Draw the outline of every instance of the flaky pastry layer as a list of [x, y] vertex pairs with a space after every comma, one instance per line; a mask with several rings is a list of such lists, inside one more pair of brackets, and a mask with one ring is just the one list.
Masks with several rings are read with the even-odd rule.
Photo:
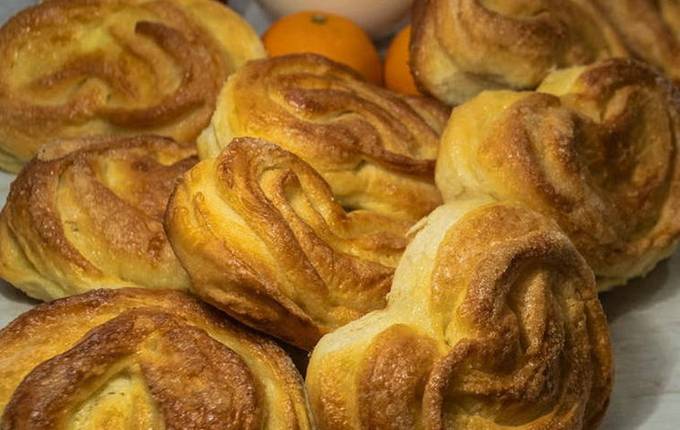
[[178, 144], [166, 138], [151, 136], [138, 136], [129, 138], [101, 137], [57, 142], [43, 147], [34, 160], [27, 164], [11, 186], [7, 202], [0, 215], [0, 277], [35, 298], [49, 300], [100, 288], [140, 287], [188, 289], [189, 279], [168, 242], [162, 223], [168, 200], [178, 177], [196, 163], [195, 149]]
[[593, 272], [554, 222], [517, 204], [492, 202], [489, 198], [446, 203], [423, 221], [398, 266], [386, 308], [367, 315], [323, 337], [312, 354], [305, 382], [319, 429], [407, 428], [432, 429], [477, 429], [570, 430], [595, 428], [603, 415], [610, 397], [612, 372], [611, 351], [606, 320], [596, 294]]
[[534, 89], [553, 69], [591, 63], [603, 59], [627, 54], [625, 47], [603, 14], [588, 0], [534, 0], [530, 1], [476, 0], [423, 0], [414, 3], [413, 18], [413, 35], [411, 41], [411, 68], [417, 83], [424, 91], [451, 105], [462, 103], [484, 90], [497, 89]]
[[279, 429], [302, 430], [311, 428], [301, 379], [289, 358], [272, 342], [254, 334], [197, 300], [182, 292], [122, 289], [95, 291], [42, 305], [22, 315], [0, 332], [0, 428], [140, 429]]
[[367, 209], [391, 216], [399, 216], [415, 222], [440, 204], [441, 198], [432, 180], [440, 133], [448, 116], [448, 110], [433, 100], [420, 97], [404, 97], [368, 83], [347, 67], [314, 54], [286, 56], [251, 62], [230, 77], [219, 98], [218, 106], [209, 126], [199, 138], [198, 145], [201, 158], [215, 157], [236, 137], [258, 137], [278, 145], [309, 163], [327, 181], [340, 205], [352, 209]]
[[254, 30], [232, 10], [214, 0], [46, 0], [19, 13], [0, 28], [0, 169], [16, 171], [34, 155], [40, 146], [53, 139], [72, 138], [98, 134], [125, 134], [153, 133], [171, 137], [181, 142], [192, 144], [208, 123], [224, 80], [233, 70], [248, 60], [264, 56], [264, 50]]
[[621, 35], [627, 47], [634, 55], [663, 70], [676, 84], [680, 86], [680, 3], [676, 0], [594, 0], [593, 3], [599, 6], [612, 25]]
[[306, 349], [312, 348], [320, 336], [372, 310], [383, 307], [396, 264], [406, 244], [406, 233], [411, 223], [368, 210], [347, 211], [340, 205], [327, 182], [308, 164], [293, 154], [271, 143], [251, 138], [237, 138], [217, 158], [204, 160], [186, 173], [174, 193], [167, 210], [166, 229], [175, 252], [191, 277], [192, 290], [203, 298], [246, 324]]
[[680, 141], [680, 92], [671, 83], [642, 63], [614, 59], [587, 66], [556, 71], [547, 77], [536, 92], [489, 91], [455, 109], [443, 138], [437, 166], [436, 181], [446, 201], [451, 201], [465, 196], [487, 194], [499, 200], [518, 201], [556, 220], [568, 235], [596, 273], [600, 289], [605, 289], [646, 273], [675, 250], [680, 236]]

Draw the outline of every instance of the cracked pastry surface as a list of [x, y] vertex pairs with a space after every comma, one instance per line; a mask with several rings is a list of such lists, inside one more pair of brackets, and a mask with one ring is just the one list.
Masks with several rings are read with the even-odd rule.
[[450, 105], [461, 103], [487, 89], [534, 89], [554, 69], [586, 64], [602, 59], [627, 55], [627, 51], [619, 37], [605, 17], [589, 0], [525, 0], [513, 1], [491, 0], [423, 0], [414, 3], [413, 18], [413, 35], [411, 41], [411, 67], [416, 81], [422, 89]]
[[195, 149], [178, 144], [166, 138], [150, 136], [138, 136], [127, 138], [102, 137], [58, 142], [45, 146], [12, 183], [6, 205], [0, 214], [0, 277], [33, 297], [48, 300], [75, 294], [98, 288], [141, 287], [187, 289], [189, 278], [174, 254], [165, 234], [162, 222], [168, 200], [178, 177], [196, 163]]
[[444, 135], [437, 166], [436, 180], [445, 200], [451, 201], [466, 195], [487, 194], [497, 199], [518, 201], [557, 220], [595, 271], [601, 290], [625, 283], [628, 279], [645, 274], [675, 250], [680, 236], [680, 178], [678, 137], [680, 133], [680, 92], [667, 80], [647, 66], [635, 61], [617, 59], [551, 73], [535, 92], [489, 91], [455, 109]]
[[450, 111], [433, 100], [420, 97], [404, 97], [366, 82], [349, 68], [316, 55], [305, 54], [279, 57], [251, 62], [232, 75], [223, 89], [210, 125], [197, 141], [201, 159], [217, 156], [235, 137], [257, 137], [278, 145], [309, 163], [328, 183], [339, 202], [347, 208], [368, 209], [388, 215], [416, 221], [440, 204], [442, 200], [432, 180], [439, 138]]
[[597, 297], [593, 272], [554, 222], [522, 206], [484, 198], [446, 203], [423, 221], [398, 266], [386, 308], [367, 315], [323, 337], [312, 354], [306, 378], [311, 408], [320, 429], [398, 428], [451, 429], [595, 429], [606, 409], [611, 389], [612, 367], [611, 348], [606, 320]]
[[46, 0], [19, 13], [0, 28], [0, 168], [15, 172], [35, 154], [40, 146], [53, 139], [72, 138], [102, 134], [160, 134], [191, 145], [209, 122], [219, 91], [228, 75], [247, 60], [264, 56], [264, 50], [254, 30], [234, 12], [213, 0]]
[[140, 429], [310, 429], [302, 379], [284, 352], [271, 341], [254, 334], [208, 306], [182, 292], [133, 289], [99, 290], [42, 305], [20, 316], [0, 333], [0, 428]]
[[394, 269], [406, 243], [406, 232], [413, 223], [365, 209], [347, 211], [339, 204], [329, 185], [313, 168], [298, 157], [271, 143], [251, 138], [237, 138], [216, 158], [202, 161], [184, 175], [169, 203], [166, 218], [166, 232], [175, 252], [191, 277], [192, 290], [205, 300], [247, 324], [305, 349], [310, 349], [323, 334], [384, 305]]

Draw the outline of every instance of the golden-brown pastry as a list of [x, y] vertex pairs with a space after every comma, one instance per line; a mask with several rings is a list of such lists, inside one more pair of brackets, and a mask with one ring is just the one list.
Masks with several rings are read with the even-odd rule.
[[603, 11], [614, 27], [619, 32], [630, 51], [638, 57], [660, 68], [678, 84], [680, 84], [680, 3], [676, 0], [594, 0], [595, 4], [601, 7]]
[[680, 149], [680, 92], [646, 65], [630, 60], [608, 60], [588, 67], [579, 67], [555, 72], [546, 79], [536, 93], [501, 91], [483, 93], [471, 101], [455, 109], [443, 138], [437, 169], [437, 183], [447, 201], [481, 193], [491, 195], [498, 199], [519, 201], [557, 220], [595, 271], [601, 289], [624, 283], [631, 278], [645, 274], [659, 261], [672, 253], [680, 237]]
[[192, 143], [209, 122], [215, 106], [217, 96], [228, 74], [246, 61], [263, 56], [264, 50], [254, 30], [232, 10], [214, 0], [48, 0], [22, 11], [0, 28], [0, 169], [16, 171], [35, 154], [38, 148], [49, 140], [99, 134], [130, 134], [151, 133], [172, 137], [181, 142]]
[[485, 199], [453, 202], [436, 209], [423, 223], [398, 266], [386, 309], [367, 315], [322, 338], [312, 354], [306, 379], [311, 408], [319, 429], [454, 429], [459, 430], [526, 429], [565, 430], [594, 429], [605, 412], [611, 389], [612, 359], [607, 324], [596, 294], [593, 272], [554, 222], [522, 206], [508, 203], [488, 203]]
[[372, 310], [383, 307], [395, 267], [406, 244], [406, 234], [411, 223], [366, 210], [345, 211], [336, 201], [330, 187], [313, 168], [296, 156], [270, 143], [250, 138], [237, 138], [229, 145], [218, 158], [203, 160], [183, 176], [169, 203], [166, 218], [166, 232], [175, 252], [190, 276], [193, 291], [203, 299], [249, 325], [305, 349], [310, 349], [322, 335]]
[[48, 300], [104, 287], [188, 288], [189, 278], [174, 254], [164, 232], [162, 221], [169, 197], [179, 176], [196, 163], [195, 148], [177, 144], [166, 138], [150, 136], [125, 138], [103, 137], [57, 142], [43, 147], [12, 184], [6, 205], [0, 215], [0, 276], [32, 297]]
[[0, 332], [0, 428], [5, 429], [242, 429], [303, 430], [311, 428], [301, 378], [284, 352], [271, 341], [254, 334], [183, 292], [121, 289], [117, 290], [99, 290], [42, 305], [22, 315]]
[[431, 99], [402, 97], [364, 81], [348, 68], [319, 56], [309, 54], [288, 56], [250, 62], [229, 79], [219, 98], [217, 110], [209, 126], [198, 140], [200, 158], [214, 157], [236, 137], [250, 136], [265, 139], [297, 155], [318, 171], [329, 184], [340, 205], [353, 209], [367, 209], [412, 220], [420, 219], [441, 203], [441, 198], [433, 183], [433, 172], [440, 134], [448, 117], [448, 110]]
[[552, 69], [585, 64], [601, 59], [626, 55], [626, 51], [617, 34], [589, 0], [420, 0], [415, 2], [413, 14], [413, 34], [411, 42], [411, 67], [416, 81], [422, 89], [449, 104], [458, 104], [487, 89], [534, 89]]

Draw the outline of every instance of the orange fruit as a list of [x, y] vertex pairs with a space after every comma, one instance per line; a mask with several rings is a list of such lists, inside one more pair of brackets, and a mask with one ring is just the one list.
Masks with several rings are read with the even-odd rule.
[[411, 33], [411, 26], [409, 25], [400, 31], [391, 42], [387, 52], [385, 63], [385, 85], [392, 90], [403, 94], [416, 95], [420, 94], [415, 83], [409, 64], [410, 55], [409, 48]]
[[310, 12], [296, 13], [282, 18], [274, 23], [266, 32], [263, 37], [264, 46], [271, 56], [278, 56], [296, 53], [316, 53], [353, 68], [370, 81], [377, 84], [382, 84], [382, 66], [380, 58], [376, 49], [370, 38], [361, 27], [350, 20], [341, 16], [323, 12]]

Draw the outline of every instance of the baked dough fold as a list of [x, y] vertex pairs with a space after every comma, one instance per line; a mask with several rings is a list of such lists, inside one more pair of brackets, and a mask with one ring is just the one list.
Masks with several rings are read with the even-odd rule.
[[15, 172], [35, 154], [40, 146], [55, 138], [74, 138], [103, 134], [134, 134], [153, 133], [171, 137], [181, 142], [192, 144], [208, 123], [215, 107], [217, 95], [229, 73], [248, 60], [264, 56], [264, 50], [254, 30], [233, 11], [213, 0], [48, 0], [22, 11], [0, 28], [0, 168]]
[[305, 54], [279, 57], [251, 62], [231, 76], [219, 97], [218, 106], [209, 126], [198, 140], [199, 154], [202, 159], [216, 156], [236, 137], [257, 137], [278, 145], [309, 163], [327, 181], [339, 203], [348, 208], [370, 210], [415, 221], [428, 213], [442, 202], [432, 179], [440, 134], [448, 117], [448, 110], [433, 100], [420, 97], [404, 97], [364, 81], [349, 68], [316, 55]]
[[414, 3], [413, 20], [413, 35], [411, 41], [411, 68], [417, 83], [426, 92], [451, 105], [461, 103], [487, 89], [534, 89], [554, 69], [586, 64], [607, 58], [628, 55], [624, 45], [607, 20], [589, 0], [423, 0]]
[[277, 429], [303, 430], [311, 428], [301, 378], [284, 352], [271, 341], [254, 334], [208, 306], [182, 292], [133, 289], [99, 290], [42, 305], [20, 316], [0, 333], [0, 407], [2, 428], [64, 428], [81, 429], [104, 428], [129, 429], [147, 428], [152, 429]]
[[594, 4], [599, 6], [621, 36], [631, 53], [664, 71], [676, 84], [680, 86], [680, 3], [676, 0], [594, 0]]
[[49, 300], [100, 288], [138, 287], [188, 289], [189, 278], [174, 254], [165, 234], [162, 223], [168, 200], [178, 177], [196, 163], [195, 149], [178, 144], [166, 138], [151, 136], [138, 136], [127, 138], [103, 137], [55, 142], [42, 148], [34, 160], [27, 164], [11, 186], [7, 202], [0, 215], [0, 277], [35, 298]]
[[593, 272], [554, 222], [522, 206], [480, 199], [444, 204], [423, 221], [398, 266], [386, 309], [367, 315], [323, 337], [313, 352], [305, 381], [319, 429], [402, 428], [447, 429], [595, 429], [606, 408], [611, 388], [612, 369], [610, 344], [606, 320], [596, 294]]
[[293, 154], [265, 141], [249, 138], [237, 138], [216, 158], [202, 161], [184, 175], [169, 203], [166, 218], [166, 230], [175, 252], [191, 277], [192, 290], [203, 299], [251, 326], [306, 349], [312, 348], [320, 336], [372, 310], [383, 307], [397, 262], [406, 245], [406, 233], [412, 223], [367, 210], [346, 211], [336, 200], [331, 188], [312, 167]]
[[628, 279], [645, 274], [675, 250], [680, 236], [680, 154], [680, 93], [670, 82], [641, 62], [614, 59], [587, 66], [557, 71], [548, 76], [536, 92], [495, 91], [483, 93], [454, 111], [444, 135], [437, 165], [436, 181], [447, 202], [469, 195], [488, 194], [499, 200], [518, 201], [556, 220], [568, 235], [596, 273], [601, 290], [625, 283]]

